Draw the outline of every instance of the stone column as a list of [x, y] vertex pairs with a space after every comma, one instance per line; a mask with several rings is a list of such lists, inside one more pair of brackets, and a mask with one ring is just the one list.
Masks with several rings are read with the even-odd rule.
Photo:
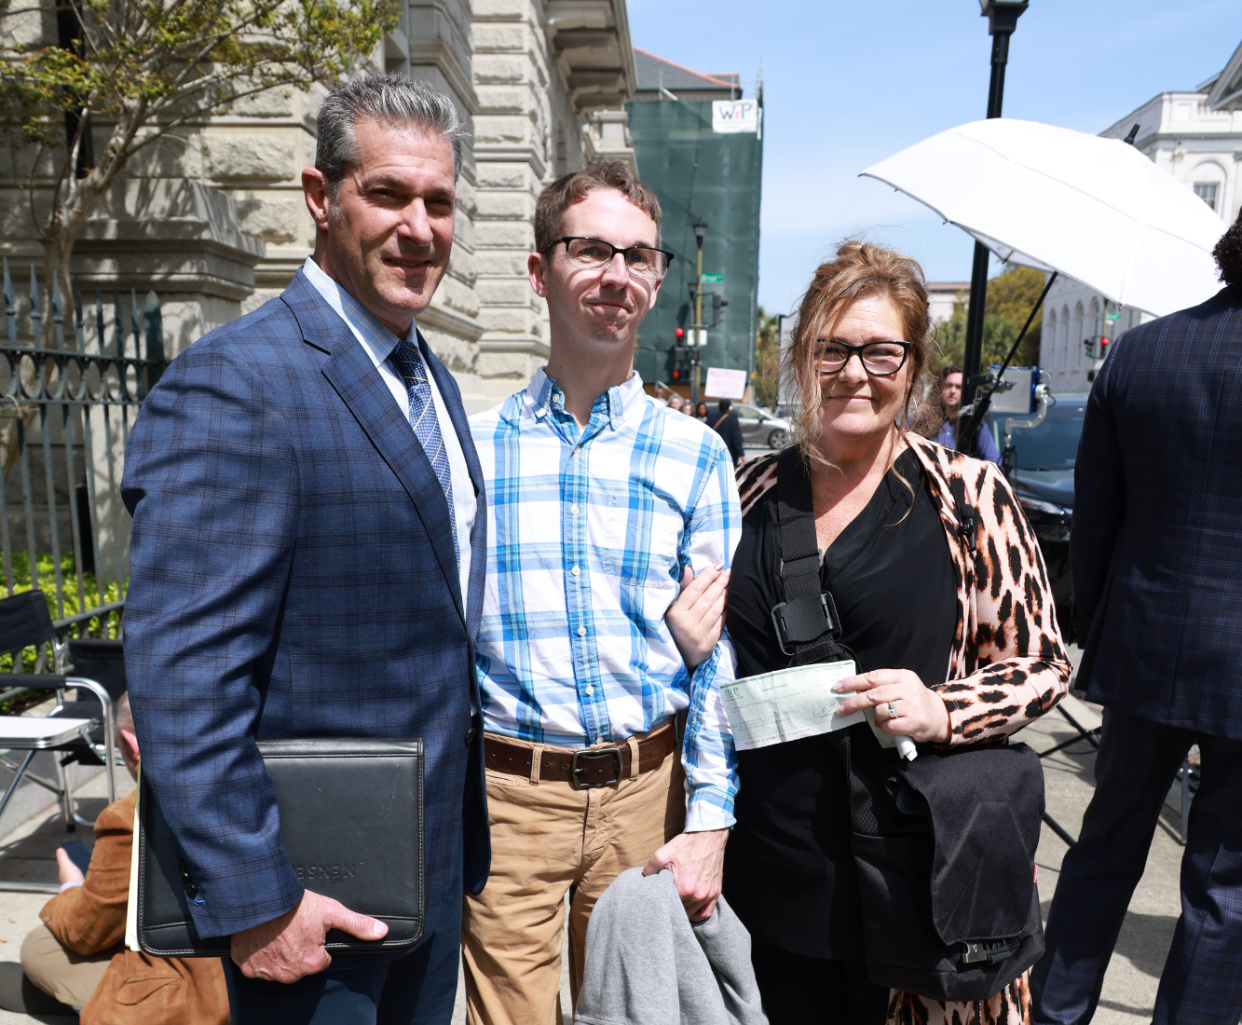
[[535, 202], [541, 189], [558, 175], [580, 168], [597, 153], [615, 153], [634, 162], [625, 127], [624, 100], [633, 90], [632, 60], [623, 0], [587, 0], [578, 4], [557, 0], [476, 0], [473, 6], [474, 80], [479, 99], [474, 152], [479, 179], [477, 229], [481, 336], [477, 366], [485, 394], [493, 404], [522, 387], [548, 356], [546, 308], [530, 287], [526, 262], [534, 246], [533, 221]]

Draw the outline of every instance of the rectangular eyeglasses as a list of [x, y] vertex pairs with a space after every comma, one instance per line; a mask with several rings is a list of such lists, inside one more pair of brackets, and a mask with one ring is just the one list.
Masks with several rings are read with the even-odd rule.
[[827, 341], [820, 339], [818, 371], [822, 374], [835, 374], [841, 372], [850, 358], [857, 354], [866, 372], [874, 376], [890, 376], [897, 373], [904, 364], [912, 343], [905, 341], [877, 341], [858, 346], [851, 345], [835, 340]]
[[605, 241], [593, 238], [565, 236], [557, 239], [543, 250], [547, 252], [561, 243], [565, 243], [568, 259], [576, 266], [590, 270], [602, 270], [609, 265], [618, 253], [622, 255], [624, 264], [630, 274], [653, 280], [661, 280], [666, 275], [674, 253], [646, 246], [617, 247]]

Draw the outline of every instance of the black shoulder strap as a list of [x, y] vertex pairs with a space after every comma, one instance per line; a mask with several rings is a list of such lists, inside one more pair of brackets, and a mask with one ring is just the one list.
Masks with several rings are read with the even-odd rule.
[[786, 599], [772, 610], [773, 622], [784, 652], [792, 656], [791, 666], [851, 659], [854, 655], [836, 641], [842, 632], [832, 595], [821, 588], [820, 561], [816, 532], [809, 469], [799, 448], [791, 445], [780, 453], [777, 466], [777, 518], [779, 534], [780, 571]]

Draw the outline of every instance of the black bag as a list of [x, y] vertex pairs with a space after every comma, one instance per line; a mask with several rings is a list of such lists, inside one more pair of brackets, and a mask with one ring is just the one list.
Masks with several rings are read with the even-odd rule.
[[[384, 921], [390, 929], [382, 941], [364, 941], [336, 929], [328, 932], [326, 947], [330, 952], [389, 951], [413, 948], [421, 939], [424, 923], [424, 844], [423, 745], [420, 739], [356, 738], [258, 739], [257, 745], [274, 788], [279, 809], [282, 844], [299, 879], [310, 889], [338, 900], [349, 909]], [[230, 936], [203, 938], [198, 935], [188, 908], [198, 891], [145, 776], [139, 798], [140, 839], [138, 871], [138, 940], [143, 952], [158, 957], [222, 957], [230, 954]]]
[[[1035, 854], [1044, 807], [1043, 777], [1038, 755], [1025, 744], [992, 743], [945, 749], [920, 744], [918, 759], [904, 763], [893, 750], [880, 750], [871, 733], [859, 727], [830, 735], [847, 773], [851, 795], [852, 849], [857, 873], [869, 978], [875, 983], [941, 1001], [989, 999], [1038, 960], [1044, 949], [1039, 899], [1035, 881]], [[831, 596], [822, 591], [809, 473], [797, 447], [784, 450], [778, 462], [778, 517], [785, 602], [772, 611], [778, 632], [797, 665], [854, 658], [837, 640], [841, 631]], [[953, 488], [958, 514], [973, 540], [975, 511], [965, 505], [964, 489]]]

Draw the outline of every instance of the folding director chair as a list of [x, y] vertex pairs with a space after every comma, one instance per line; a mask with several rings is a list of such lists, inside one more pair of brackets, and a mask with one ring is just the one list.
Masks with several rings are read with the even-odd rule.
[[[36, 645], [40, 650], [35, 673], [14, 672], [0, 677], [10, 688], [55, 691], [57, 703], [48, 716], [0, 715], [0, 751], [27, 752], [19, 763], [0, 755], [0, 765], [15, 773], [0, 803], [1, 815], [24, 777], [55, 793], [61, 802], [66, 828], [72, 832], [78, 824], [89, 827], [95, 824], [78, 814], [65, 769], [70, 762], [104, 765], [109, 803], [116, 799], [113, 772], [116, 762], [112, 693], [103, 683], [87, 677], [63, 675], [74, 649], [87, 664], [93, 655], [116, 659], [120, 642], [107, 642], [107, 649], [86, 641], [59, 642], [42, 592], [30, 591], [0, 600], [0, 652], [13, 652], [14, 666], [20, 666], [22, 649]], [[34, 757], [40, 749], [56, 753], [57, 780], [53, 782], [28, 770]], [[54, 673], [43, 673], [47, 643], [52, 643]], [[70, 687], [78, 690], [78, 700], [67, 702], [65, 692]], [[122, 663], [120, 693], [125, 690]], [[83, 691], [89, 692], [93, 699], [83, 700]], [[11, 888], [17, 884], [0, 884], [0, 888]]]
[[[1086, 740], [1095, 750], [1099, 749], [1099, 737], [1102, 727], [1087, 729], [1064, 707], [1063, 703], [1059, 703], [1055, 708], [1075, 731], [1076, 735], [1038, 754], [1041, 759], [1056, 753], [1071, 745]], [[1043, 821], [1069, 846], [1073, 846], [1075, 839], [1054, 819], [1045, 811], [1042, 817]]]

